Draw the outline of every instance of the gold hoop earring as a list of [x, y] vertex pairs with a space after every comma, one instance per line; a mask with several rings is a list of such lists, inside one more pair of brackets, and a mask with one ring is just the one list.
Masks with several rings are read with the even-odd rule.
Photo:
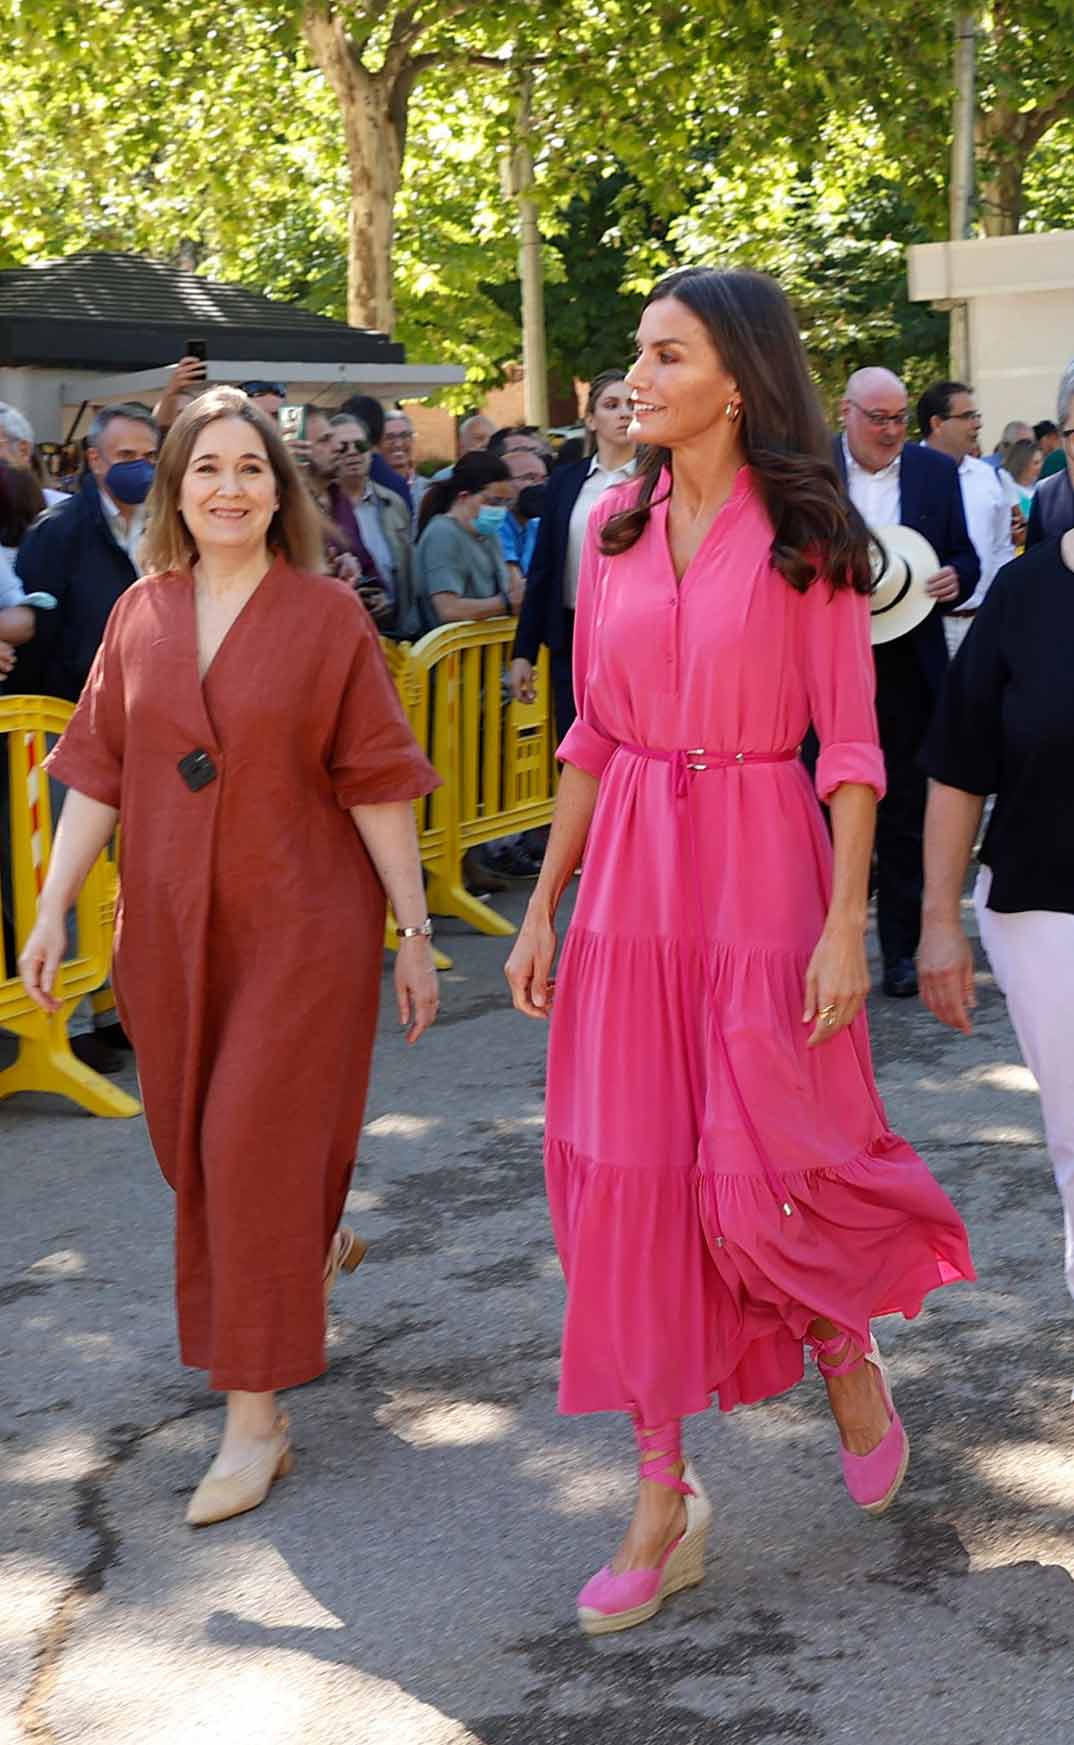
[[737, 421], [741, 414], [741, 404], [737, 403], [732, 400], [728, 400], [725, 407], [725, 415], [728, 420], [733, 423]]

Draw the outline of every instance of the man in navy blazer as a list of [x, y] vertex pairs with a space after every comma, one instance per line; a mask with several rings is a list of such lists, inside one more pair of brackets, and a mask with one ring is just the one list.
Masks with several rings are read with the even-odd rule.
[[564, 581], [572, 513], [592, 466], [592, 458], [555, 468], [547, 481], [536, 546], [532, 558], [512, 656], [535, 665], [542, 645], [549, 647], [556, 728], [561, 741], [576, 717], [572, 681], [573, 613], [567, 609], [564, 597]]
[[903, 998], [917, 993], [914, 959], [919, 939], [923, 882], [922, 843], [927, 783], [918, 760], [949, 660], [941, 615], [971, 597], [980, 575], [979, 559], [968, 533], [956, 462], [932, 448], [906, 442], [909, 411], [906, 389], [899, 379], [884, 369], [864, 369], [851, 376], [842, 405], [843, 433], [835, 442], [834, 456], [851, 498], [871, 528], [901, 523], [921, 533], [936, 551], [941, 567], [927, 587], [939, 607], [903, 638], [875, 647], [878, 727], [885, 758], [888, 787], [877, 816], [877, 923], [884, 963], [884, 991]]

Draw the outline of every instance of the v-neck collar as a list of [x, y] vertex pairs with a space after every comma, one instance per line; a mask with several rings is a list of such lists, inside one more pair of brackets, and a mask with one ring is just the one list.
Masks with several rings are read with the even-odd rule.
[[753, 477], [749, 465], [745, 463], [738, 468], [729, 496], [716, 513], [697, 549], [687, 564], [680, 578], [677, 574], [671, 550], [668, 524], [672, 477], [668, 467], [662, 469], [655, 488], [653, 514], [659, 518], [657, 529], [673, 587], [677, 595], [682, 590], [695, 567], [707, 552], [717, 531], [722, 534], [736, 517], [739, 507], [749, 500], [753, 492]]
[[201, 710], [214, 742], [219, 739], [209, 706], [208, 695], [209, 682], [219, 664], [239, 637], [240, 628], [249, 618], [255, 602], [261, 599], [286, 563], [283, 557], [277, 553], [272, 559], [261, 579], [246, 600], [222, 638], [203, 675], [199, 673], [196, 604], [196, 583], [191, 569], [186, 576], [188, 592], [188, 632], [192, 643], [191, 653], [193, 676]]

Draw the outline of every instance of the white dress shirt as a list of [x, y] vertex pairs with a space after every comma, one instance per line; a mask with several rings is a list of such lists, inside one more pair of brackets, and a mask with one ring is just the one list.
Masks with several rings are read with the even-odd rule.
[[971, 598], [955, 610], [955, 616], [974, 611], [982, 604], [997, 571], [1015, 556], [1011, 527], [1011, 506], [997, 472], [984, 461], [967, 455], [959, 465], [959, 476], [968, 531], [981, 565], [980, 580]]
[[623, 466], [615, 469], [606, 469], [600, 464], [599, 457], [595, 455], [572, 512], [569, 528], [568, 543], [564, 575], [564, 601], [568, 610], [573, 611], [576, 607], [580, 566], [589, 517], [595, 504], [604, 491], [627, 481], [635, 472], [637, 463], [634, 457]]
[[125, 519], [118, 506], [102, 484], [99, 488], [99, 497], [109, 530], [117, 545], [126, 552], [135, 569], [139, 569], [137, 550], [145, 528], [148, 513], [144, 504], [132, 507], [129, 518]]
[[843, 447], [847, 473], [848, 495], [870, 530], [874, 532], [883, 527], [898, 525], [901, 519], [901, 450], [894, 460], [879, 472], [873, 472], [861, 466], [854, 458], [844, 434]]

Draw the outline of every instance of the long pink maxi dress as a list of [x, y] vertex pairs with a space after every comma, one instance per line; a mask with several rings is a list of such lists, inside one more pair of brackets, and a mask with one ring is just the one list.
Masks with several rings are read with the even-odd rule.
[[559, 754], [600, 781], [576, 908], [560, 959], [550, 1038], [545, 1171], [555, 1236], [567, 1284], [560, 1405], [565, 1412], [636, 1411], [650, 1426], [705, 1409], [715, 1394], [723, 1410], [778, 1394], [802, 1379], [804, 1331], [820, 1315], [866, 1343], [873, 1316], [917, 1313], [931, 1288], [975, 1276], [962, 1220], [919, 1156], [890, 1129], [873, 1080], [866, 1017], [812, 1051], [802, 1019], [805, 972], [826, 920], [832, 860], [829, 838], [798, 748], [812, 720], [822, 744], [815, 785], [825, 800], [845, 780], [883, 788], [866, 598], [820, 581], [799, 595], [771, 564], [772, 527], [747, 467], [678, 584], [667, 540], [667, 476], [658, 483], [648, 527], [631, 551], [610, 559], [597, 550], [601, 524], [634, 498], [636, 482], [608, 491], [591, 518], [579, 587], [574, 660], [579, 715]]

